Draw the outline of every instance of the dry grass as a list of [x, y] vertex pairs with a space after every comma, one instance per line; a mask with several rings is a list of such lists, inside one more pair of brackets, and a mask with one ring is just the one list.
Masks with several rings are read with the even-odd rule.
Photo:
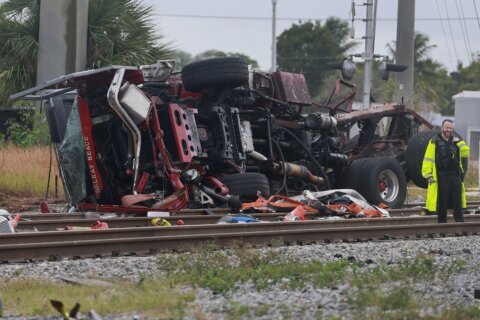
[[479, 188], [479, 181], [478, 166], [474, 165], [477, 164], [474, 162], [470, 162], [466, 175], [464, 180], [466, 188], [476, 188], [478, 192]]
[[[22, 148], [11, 145], [0, 147], [0, 192], [25, 197], [44, 197], [46, 192], [50, 162], [50, 151], [49, 147], [37, 146], [36, 147]], [[55, 196], [55, 176], [59, 176], [54, 152], [52, 151], [52, 168], [50, 178], [49, 196]], [[58, 197], [63, 198], [63, 192], [60, 179], [58, 178]]]

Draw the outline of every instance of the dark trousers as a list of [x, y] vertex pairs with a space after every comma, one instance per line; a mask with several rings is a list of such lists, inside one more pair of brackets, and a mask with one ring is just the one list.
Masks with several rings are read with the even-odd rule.
[[438, 172], [438, 184], [437, 207], [438, 223], [447, 223], [447, 209], [453, 209], [454, 213], [454, 217], [456, 222], [463, 222], [464, 220], [462, 209], [462, 183], [461, 179], [457, 173], [448, 173]]

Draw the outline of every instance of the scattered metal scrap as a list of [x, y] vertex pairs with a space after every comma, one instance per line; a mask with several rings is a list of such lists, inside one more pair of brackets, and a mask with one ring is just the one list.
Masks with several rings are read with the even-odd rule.
[[381, 207], [370, 205], [359, 193], [354, 190], [348, 189], [340, 189], [336, 190], [331, 190], [320, 192], [312, 192], [305, 190], [301, 196], [291, 197], [292, 198], [276, 195], [272, 196], [267, 199], [260, 195], [255, 202], [241, 204], [240, 212], [291, 212], [285, 217], [285, 221], [290, 221], [290, 219], [299, 220], [305, 220], [304, 213], [316, 213], [320, 216], [338, 216], [346, 218], [366, 218], [364, 217], [374, 218], [389, 217], [389, 213], [386, 206]]

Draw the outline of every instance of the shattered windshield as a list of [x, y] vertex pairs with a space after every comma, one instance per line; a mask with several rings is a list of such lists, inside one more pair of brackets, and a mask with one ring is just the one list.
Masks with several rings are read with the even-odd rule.
[[86, 197], [86, 177], [84, 173], [85, 171], [85, 159], [82, 135], [81, 126], [79, 118], [77, 98], [75, 99], [68, 117], [66, 128], [65, 135], [61, 143], [56, 144], [57, 155], [63, 178], [66, 194], [70, 200], [70, 204], [75, 204]]

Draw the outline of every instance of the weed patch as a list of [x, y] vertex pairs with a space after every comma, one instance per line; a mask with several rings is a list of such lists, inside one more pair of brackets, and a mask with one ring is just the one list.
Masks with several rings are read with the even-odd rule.
[[80, 312], [85, 313], [94, 308], [99, 314], [110, 314], [130, 312], [139, 312], [144, 315], [165, 318], [181, 318], [184, 314], [186, 304], [195, 299], [193, 292], [175, 289], [160, 279], [153, 279], [136, 283], [120, 281], [113, 281], [113, 287], [108, 288], [29, 280], [13, 280], [0, 283], [0, 292], [4, 305], [4, 315], [42, 316], [56, 314], [55, 310], [50, 305], [49, 299], [61, 300], [69, 310], [77, 302], [81, 304]]
[[349, 297], [349, 302], [353, 312], [354, 319], [420, 319], [476, 319], [480, 313], [479, 308], [461, 307], [448, 308], [439, 314], [431, 315], [426, 314], [424, 310], [431, 309], [436, 310], [437, 306], [444, 303], [444, 301], [429, 300], [415, 291], [415, 285], [422, 283], [427, 285], [436, 279], [447, 280], [450, 274], [460, 272], [465, 269], [466, 262], [461, 260], [455, 261], [446, 265], [437, 265], [430, 257], [420, 256], [412, 261], [405, 260], [395, 265], [380, 264], [370, 269], [355, 269], [350, 280], [353, 288], [352, 293]]
[[[391, 287], [388, 291], [377, 288], [369, 287], [354, 294], [350, 302], [353, 310], [351, 318], [361, 320], [365, 319], [378, 320], [396, 320], [411, 319], [442, 320], [469, 320], [480, 319], [480, 309], [475, 306], [448, 306], [442, 311], [439, 312], [433, 311], [438, 309], [438, 302], [426, 300], [426, 299], [417, 293], [410, 287], [400, 285]], [[435, 312], [428, 313], [424, 310], [430, 310]]]
[[353, 310], [353, 315], [355, 319], [410, 319], [418, 318], [414, 316], [418, 314], [418, 310], [421, 306], [415, 297], [412, 289], [405, 286], [397, 286], [388, 291], [372, 286], [367, 286], [358, 290], [350, 299], [350, 304]]
[[175, 278], [178, 283], [185, 284], [190, 284], [211, 290], [215, 293], [225, 293], [235, 288], [236, 284], [251, 282], [257, 290], [264, 290], [270, 286], [279, 284], [285, 289], [299, 289], [310, 283], [320, 287], [330, 287], [345, 279], [350, 265], [345, 259], [327, 263], [317, 262], [301, 263], [291, 258], [289, 262], [285, 262], [285, 257], [274, 251], [262, 254], [255, 250], [247, 249], [235, 249], [230, 253], [223, 251], [206, 251], [195, 255], [195, 259], [190, 255], [175, 255], [167, 259], [160, 260], [161, 268], [170, 273], [175, 273]]
[[249, 314], [251, 309], [249, 306], [241, 304], [236, 301], [229, 301], [228, 306], [230, 306], [226, 309], [227, 313], [227, 319], [232, 320], [234, 320], [241, 319]]
[[[429, 312], [436, 314], [432, 315], [424, 310], [437, 310], [439, 305], [443, 307], [444, 301], [426, 298], [418, 293], [417, 285], [427, 286], [438, 281], [447, 281], [450, 274], [460, 272], [466, 268], [466, 261], [458, 260], [447, 264], [437, 265], [431, 257], [420, 255], [415, 260], [405, 259], [398, 263], [389, 265], [384, 263], [373, 265], [366, 265], [361, 262], [352, 263], [344, 259], [328, 262], [301, 262], [274, 251], [267, 253], [250, 249], [237, 249], [228, 251], [210, 250], [197, 254], [175, 255], [160, 261], [161, 267], [169, 273], [168, 277], [176, 285], [191, 285], [209, 289], [215, 294], [229, 294], [240, 284], [249, 284], [260, 291], [276, 285], [286, 290], [299, 290], [308, 285], [320, 288], [334, 287], [343, 284], [348, 284], [351, 289], [346, 293], [353, 317], [357, 319], [446, 319], [475, 319], [479, 312], [476, 308], [462, 307], [449, 308], [443, 311]], [[252, 307], [229, 301], [226, 310], [229, 319], [239, 319], [248, 316], [260, 317], [268, 313], [271, 306], [263, 305]], [[294, 311], [285, 307], [278, 310], [286, 319]], [[320, 319], [322, 312], [320, 307], [317, 313]]]

